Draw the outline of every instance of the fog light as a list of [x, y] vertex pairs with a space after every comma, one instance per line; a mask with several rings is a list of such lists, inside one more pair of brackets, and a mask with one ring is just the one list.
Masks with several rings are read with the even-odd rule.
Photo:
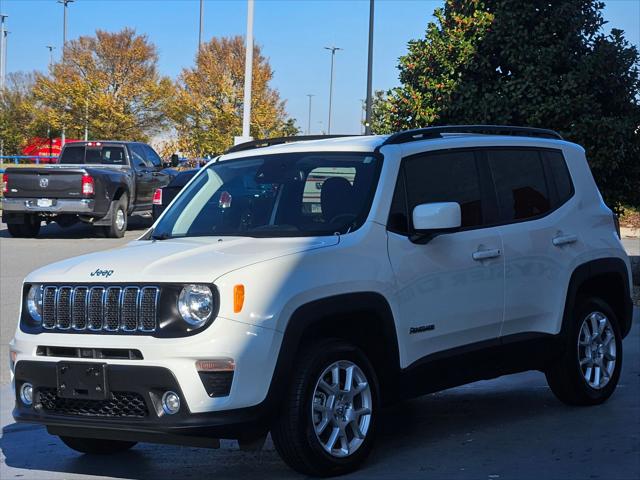
[[171, 391], [168, 391], [163, 394], [162, 399], [162, 407], [164, 412], [169, 415], [172, 415], [178, 412], [180, 408], [180, 397], [176, 393]]
[[33, 402], [33, 388], [32, 384], [28, 383], [24, 383], [21, 387], [20, 392], [20, 396], [22, 403], [26, 406], [31, 406]]

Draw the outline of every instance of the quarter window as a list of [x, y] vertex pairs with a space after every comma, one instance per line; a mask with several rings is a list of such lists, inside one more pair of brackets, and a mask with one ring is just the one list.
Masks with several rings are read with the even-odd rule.
[[427, 203], [442, 202], [456, 202], [460, 204], [462, 216], [462, 228], [483, 225], [483, 199], [477, 162], [473, 151], [460, 151], [456, 152], [445, 152], [431, 153], [408, 158], [405, 165], [405, 178], [410, 215], [416, 205]]
[[573, 194], [573, 187], [569, 171], [568, 170], [563, 155], [557, 151], [542, 151], [543, 158], [545, 159], [555, 190], [556, 196], [553, 207], [556, 208], [566, 202]]
[[511, 222], [540, 216], [545, 214], [551, 210], [550, 194], [540, 153], [534, 150], [502, 149], [500, 150], [488, 150], [488, 163], [495, 185], [500, 213], [500, 221], [505, 222]]

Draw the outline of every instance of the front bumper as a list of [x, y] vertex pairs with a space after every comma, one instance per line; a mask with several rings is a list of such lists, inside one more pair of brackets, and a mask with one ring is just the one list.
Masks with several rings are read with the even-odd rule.
[[[16, 401], [13, 415], [16, 421], [45, 424], [51, 434], [120, 440], [183, 444], [216, 447], [212, 439], [226, 438], [239, 439], [251, 439], [267, 431], [269, 416], [265, 408], [259, 406], [218, 412], [198, 413], [191, 412], [183, 391], [174, 375], [166, 368], [146, 366], [107, 365], [106, 369], [110, 393], [125, 392], [138, 395], [145, 400], [146, 412], [143, 416], [91, 416], [86, 414], [91, 402], [102, 402], [98, 400], [82, 400], [84, 413], [71, 415], [52, 410], [43, 399], [46, 391], [57, 388], [57, 362], [21, 361], [15, 365], [15, 383]], [[165, 415], [159, 402], [163, 392], [168, 390], [176, 392], [181, 398], [181, 410], [173, 415]], [[31, 407], [24, 406], [17, 393], [26, 381], [34, 385], [34, 401]]]
[[90, 214], [94, 213], [95, 203], [94, 199], [51, 199], [53, 205], [49, 206], [38, 206], [38, 198], [2, 198], [2, 205], [3, 212], [12, 213], [28, 213], [77, 214]]

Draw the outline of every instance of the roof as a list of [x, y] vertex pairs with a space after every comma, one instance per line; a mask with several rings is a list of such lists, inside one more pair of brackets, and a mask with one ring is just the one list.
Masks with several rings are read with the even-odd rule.
[[381, 135], [365, 136], [357, 135], [355, 136], [348, 136], [322, 139], [297, 141], [259, 148], [247, 150], [243, 150], [222, 155], [221, 160], [226, 160], [234, 158], [239, 158], [247, 156], [302, 152], [315, 150], [328, 151], [372, 152], [378, 147], [383, 144], [389, 135]]

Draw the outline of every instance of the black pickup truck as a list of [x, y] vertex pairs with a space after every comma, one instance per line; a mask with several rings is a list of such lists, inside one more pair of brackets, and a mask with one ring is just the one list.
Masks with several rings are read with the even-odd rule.
[[2, 205], [2, 221], [7, 223], [10, 234], [16, 237], [37, 237], [42, 221], [49, 222], [54, 221], [63, 227], [82, 221], [101, 228], [108, 237], [118, 238], [123, 236], [127, 227], [127, 216], [134, 214], [150, 214], [152, 210], [152, 200], [155, 190], [168, 184], [175, 172], [170, 170], [163, 171], [163, 164], [157, 153], [148, 145], [136, 142], [104, 141], [67, 143], [63, 148], [58, 164], [44, 167], [26, 168], [8, 168], [3, 175], [4, 183]]

